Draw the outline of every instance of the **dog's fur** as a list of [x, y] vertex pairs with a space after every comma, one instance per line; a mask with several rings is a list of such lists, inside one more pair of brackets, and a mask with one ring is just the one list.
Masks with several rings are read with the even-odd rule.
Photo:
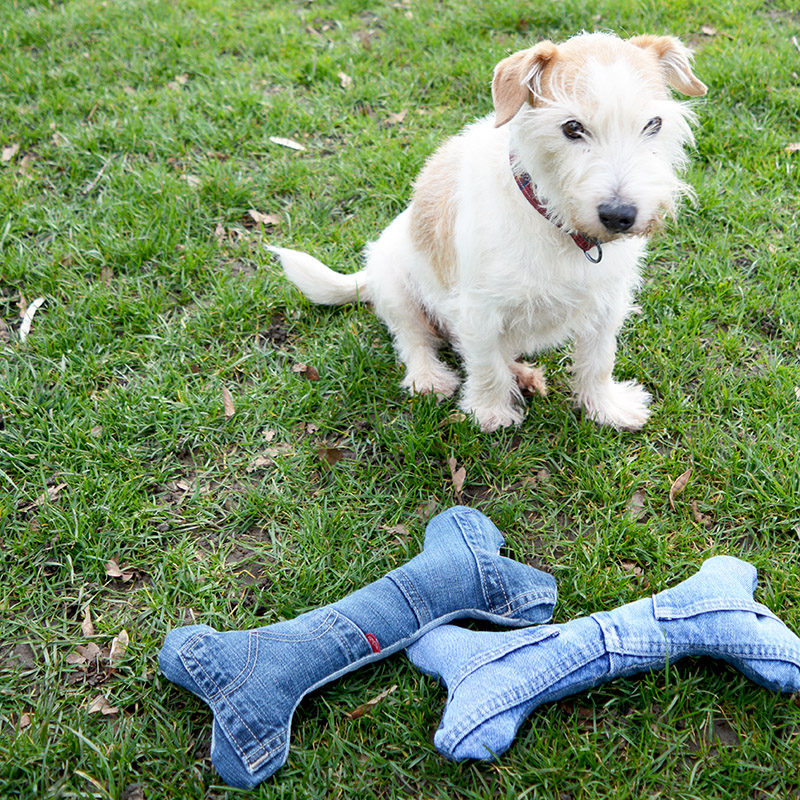
[[[442, 333], [462, 355], [466, 375], [460, 404], [486, 432], [522, 421], [521, 388], [547, 392], [542, 371], [517, 359], [573, 339], [572, 382], [575, 400], [594, 421], [621, 429], [637, 430], [648, 420], [650, 396], [638, 383], [613, 381], [617, 332], [629, 310], [646, 239], [688, 190], [677, 176], [685, 162], [684, 146], [691, 141], [691, 109], [671, 98], [669, 86], [687, 95], [703, 95], [707, 88], [692, 74], [689, 51], [675, 38], [643, 36], [624, 41], [610, 34], [583, 34], [558, 45], [545, 41], [499, 62], [493, 79], [494, 118], [481, 119], [444, 144], [427, 162], [416, 183], [411, 203], [367, 249], [365, 270], [347, 275], [334, 272], [309, 255], [275, 247], [287, 275], [314, 303], [332, 304], [369, 300], [391, 331], [406, 372], [402, 385], [412, 392], [453, 395], [460, 378], [436, 356]], [[531, 207], [517, 186], [509, 162], [510, 151], [516, 156], [516, 169], [528, 172], [550, 219]], [[592, 264], [567, 233], [575, 232], [602, 243], [602, 262]], [[635, 210], [635, 222], [603, 224], [600, 208]], [[564, 126], [575, 121], [580, 123], [577, 137], [569, 138]]]

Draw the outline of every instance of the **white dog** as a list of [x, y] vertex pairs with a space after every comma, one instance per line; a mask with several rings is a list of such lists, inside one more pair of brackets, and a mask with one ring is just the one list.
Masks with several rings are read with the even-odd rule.
[[476, 122], [445, 143], [427, 162], [416, 183], [411, 203], [366, 250], [366, 268], [354, 274], [338, 274], [307, 254], [275, 247], [287, 275], [314, 303], [332, 304], [369, 300], [390, 330], [406, 372], [402, 385], [412, 392], [452, 396], [460, 378], [436, 356], [441, 334], [448, 339], [463, 358], [465, 377], [460, 404], [487, 432], [523, 421], [522, 388], [547, 392], [542, 371], [517, 359], [573, 340], [572, 384], [575, 400], [593, 420], [620, 429], [639, 430], [648, 419], [650, 396], [638, 383], [613, 381], [617, 332], [629, 310], [647, 237], [689, 189], [677, 176], [685, 162], [684, 146], [692, 140], [689, 107], [670, 98], [669, 86], [692, 97], [704, 94], [707, 87], [692, 74], [689, 51], [675, 38], [643, 36], [624, 41], [608, 33], [580, 34], [558, 46], [547, 41], [507, 57], [496, 66], [492, 87], [496, 115]]

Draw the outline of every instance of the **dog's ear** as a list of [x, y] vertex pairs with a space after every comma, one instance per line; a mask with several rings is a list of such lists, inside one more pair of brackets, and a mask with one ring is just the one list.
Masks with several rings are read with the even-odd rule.
[[643, 35], [629, 39], [630, 43], [644, 50], [652, 52], [657, 58], [668, 83], [675, 89], [688, 96], [701, 96], [707, 93], [707, 87], [693, 73], [691, 67], [691, 51], [687, 48], [675, 37]]
[[492, 92], [496, 116], [495, 127], [499, 127], [510, 121], [517, 113], [524, 103], [533, 97], [539, 91], [541, 76], [545, 68], [556, 57], [557, 47], [551, 41], [544, 41], [531, 48], [515, 53], [501, 61], [495, 68], [492, 85]]

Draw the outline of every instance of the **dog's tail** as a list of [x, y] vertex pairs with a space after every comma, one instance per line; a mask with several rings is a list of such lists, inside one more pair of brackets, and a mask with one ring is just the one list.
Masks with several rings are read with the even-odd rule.
[[299, 251], [267, 245], [268, 249], [277, 254], [287, 276], [311, 302], [323, 305], [340, 305], [360, 300], [366, 302], [371, 300], [367, 284], [365, 270], [350, 274], [343, 274], [334, 271], [312, 256]]

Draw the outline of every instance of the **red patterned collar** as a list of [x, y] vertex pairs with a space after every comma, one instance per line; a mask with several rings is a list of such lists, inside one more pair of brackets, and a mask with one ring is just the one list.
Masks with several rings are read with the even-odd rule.
[[[552, 220], [545, 207], [536, 197], [534, 184], [531, 177], [526, 171], [515, 169], [517, 159], [514, 153], [510, 151], [509, 160], [516, 183], [523, 195], [532, 207], [561, 230], [562, 225]], [[593, 263], [600, 263], [603, 255], [600, 242], [578, 233], [568, 233], [577, 246], [583, 251], [587, 259]], [[593, 248], [597, 248], [597, 256], [593, 257], [590, 253]]]

